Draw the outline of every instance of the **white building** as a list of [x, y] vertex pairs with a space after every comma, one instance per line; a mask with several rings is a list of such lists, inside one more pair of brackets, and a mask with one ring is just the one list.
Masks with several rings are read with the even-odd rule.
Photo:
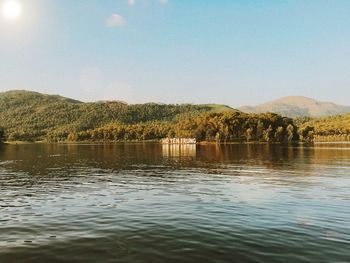
[[162, 144], [196, 144], [197, 142], [195, 138], [165, 138], [161, 140]]

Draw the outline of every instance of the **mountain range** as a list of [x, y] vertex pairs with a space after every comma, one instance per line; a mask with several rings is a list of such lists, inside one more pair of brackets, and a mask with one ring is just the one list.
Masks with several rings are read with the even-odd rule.
[[316, 117], [336, 115], [342, 114], [350, 112], [350, 106], [338, 105], [334, 103], [318, 101], [311, 98], [300, 96], [288, 96], [266, 103], [255, 106], [243, 106], [237, 109], [241, 111], [249, 113], [259, 113], [270, 112], [277, 113], [284, 116], [291, 117]]
[[[172, 119], [179, 114], [207, 111], [217, 112], [230, 111], [236, 110], [226, 105], [216, 104], [203, 104], [199, 105], [183, 104], [170, 105], [153, 103], [139, 104], [129, 104], [119, 101], [110, 101], [90, 102], [86, 103], [76, 100], [56, 95], [49, 95], [36, 92], [21, 90], [11, 90], [13, 91], [0, 92], [0, 110], [2, 114], [0, 121], [7, 115], [16, 115], [5, 117], [17, 119], [20, 114], [24, 122], [26, 117], [33, 118], [33, 113], [37, 113], [41, 115], [48, 112], [52, 112], [52, 107], [61, 114], [70, 115], [74, 113], [81, 118], [88, 112], [89, 117], [100, 118], [99, 114], [110, 116], [106, 119], [113, 119], [117, 116], [119, 120], [129, 119], [128, 112], [135, 117], [135, 111], [141, 111], [143, 116], [149, 114], [143, 121]], [[263, 113], [270, 112], [279, 114], [288, 117], [322, 117], [350, 113], [350, 106], [339, 105], [331, 102], [325, 102], [302, 96], [289, 96], [255, 106], [243, 106], [238, 108], [239, 111], [250, 113]], [[147, 111], [140, 110], [147, 107]], [[149, 112], [150, 107], [153, 110], [153, 112]], [[70, 108], [70, 113], [66, 111]]]

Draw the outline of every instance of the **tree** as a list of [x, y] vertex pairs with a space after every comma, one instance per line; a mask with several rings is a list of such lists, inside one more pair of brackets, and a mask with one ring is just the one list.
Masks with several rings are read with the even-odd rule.
[[265, 130], [263, 134], [264, 140], [267, 142], [271, 142], [273, 139], [273, 130], [271, 124], [270, 124], [268, 128], [268, 129]]
[[301, 137], [301, 139], [307, 142], [311, 142], [313, 140], [314, 136], [314, 127], [307, 126], [303, 128], [302, 128], [299, 133], [300, 133]]
[[283, 127], [278, 127], [275, 132], [274, 138], [276, 142], [280, 142], [284, 141], [284, 131]]
[[3, 128], [0, 128], [0, 143], [2, 143], [5, 139], [5, 133]]
[[264, 130], [264, 124], [263, 122], [259, 120], [257, 126], [256, 136], [258, 141], [263, 140]]
[[252, 138], [253, 136], [253, 129], [249, 128], [246, 130], [246, 139], [248, 143]]
[[72, 132], [73, 133], [71, 133], [68, 135], [67, 140], [71, 142], [77, 141], [78, 137], [78, 135], [77, 134]]
[[217, 132], [215, 136], [215, 140], [217, 143], [221, 142], [221, 136], [220, 132]]
[[287, 138], [288, 142], [290, 142], [294, 141], [295, 131], [294, 126], [290, 124], [287, 127]]

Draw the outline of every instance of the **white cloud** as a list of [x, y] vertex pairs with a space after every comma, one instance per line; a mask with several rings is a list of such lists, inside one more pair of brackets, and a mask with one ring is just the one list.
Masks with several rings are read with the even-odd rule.
[[113, 13], [115, 14], [113, 14], [107, 19], [106, 26], [111, 27], [121, 27], [127, 24], [126, 23], [126, 22], [123, 16]]
[[134, 6], [136, 2], [136, 0], [128, 0], [128, 5], [130, 6]]
[[159, 3], [161, 4], [165, 4], [169, 1], [167, 0], [159, 0]]

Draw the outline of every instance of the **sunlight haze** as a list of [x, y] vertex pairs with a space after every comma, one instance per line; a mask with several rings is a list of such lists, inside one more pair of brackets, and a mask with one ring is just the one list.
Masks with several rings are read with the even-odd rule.
[[0, 91], [23, 89], [65, 96], [85, 101], [107, 100], [120, 100], [132, 103], [141, 102], [188, 103], [219, 103], [237, 107], [243, 105], [254, 105], [285, 96], [305, 96], [324, 101], [330, 101], [341, 104], [348, 104], [350, 77], [348, 73], [350, 66], [350, 28], [350, 1], [243, 1], [223, 0], [219, 1], [139, 0], [72, 1], [68, 0], [0, 0], [2, 18], [0, 22]]

